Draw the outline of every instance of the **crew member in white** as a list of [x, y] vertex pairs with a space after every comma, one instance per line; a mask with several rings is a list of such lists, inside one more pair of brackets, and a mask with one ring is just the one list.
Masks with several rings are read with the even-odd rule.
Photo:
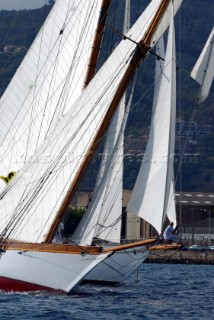
[[177, 231], [178, 226], [175, 228], [173, 228], [174, 223], [172, 222], [170, 222], [170, 223], [165, 230], [163, 234], [164, 239], [168, 242], [176, 242], [178, 238], [177, 235], [173, 234]]

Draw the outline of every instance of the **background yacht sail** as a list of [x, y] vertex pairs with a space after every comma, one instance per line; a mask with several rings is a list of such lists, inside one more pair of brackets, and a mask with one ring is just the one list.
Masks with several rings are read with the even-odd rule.
[[197, 81], [201, 86], [198, 102], [199, 104], [203, 102], [208, 96], [213, 79], [214, 75], [214, 28], [213, 28], [209, 37], [198, 60], [195, 65], [191, 73], [191, 77]]

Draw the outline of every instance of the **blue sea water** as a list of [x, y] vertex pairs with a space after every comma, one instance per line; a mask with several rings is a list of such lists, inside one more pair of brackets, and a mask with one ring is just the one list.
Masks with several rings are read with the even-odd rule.
[[143, 264], [138, 273], [138, 277], [134, 274], [124, 283], [114, 287], [97, 286], [87, 285], [79, 287], [78, 291], [69, 296], [38, 292], [33, 294], [26, 293], [22, 294], [14, 293], [0, 293], [0, 319], [13, 319], [26, 320], [24, 319], [71, 320], [75, 319], [86, 320], [110, 320], [120, 319], [124, 320], [147, 319], [185, 320], [214, 319], [214, 266], [205, 265], [151, 264]]

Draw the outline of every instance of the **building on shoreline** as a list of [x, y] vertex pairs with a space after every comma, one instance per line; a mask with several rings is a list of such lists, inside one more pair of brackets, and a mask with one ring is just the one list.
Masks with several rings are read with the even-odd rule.
[[[176, 192], [175, 196], [176, 204], [176, 209], [178, 220], [178, 224], [180, 227], [180, 235], [183, 243], [187, 244], [200, 243], [204, 245], [214, 244], [214, 193], [188, 192]], [[142, 219], [126, 211], [127, 204], [131, 195], [131, 190], [123, 190], [123, 212], [122, 235], [122, 239], [130, 240], [130, 241], [157, 236], [156, 230], [148, 223]], [[86, 208], [88, 204], [90, 195], [86, 192], [82, 192], [77, 195], [75, 207]]]

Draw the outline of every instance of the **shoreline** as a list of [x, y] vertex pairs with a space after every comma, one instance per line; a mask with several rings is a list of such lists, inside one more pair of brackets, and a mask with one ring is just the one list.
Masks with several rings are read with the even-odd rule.
[[152, 263], [183, 264], [203, 264], [214, 265], [214, 252], [204, 251], [180, 251], [169, 250], [167, 251], [161, 250], [157, 250], [157, 251], [150, 253], [148, 257], [144, 262], [145, 263]]

